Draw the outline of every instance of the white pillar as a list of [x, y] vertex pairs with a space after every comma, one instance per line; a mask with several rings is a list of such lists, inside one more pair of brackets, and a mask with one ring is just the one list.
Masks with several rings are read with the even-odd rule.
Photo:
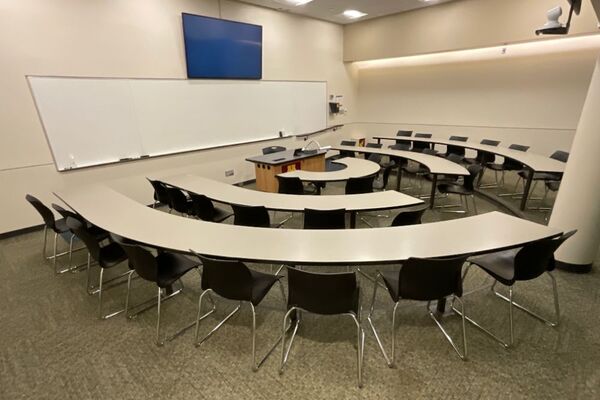
[[598, 252], [600, 244], [600, 57], [596, 65], [577, 129], [571, 148], [570, 155], [556, 200], [549, 225], [566, 230], [577, 229], [578, 233], [563, 244], [555, 254], [560, 268], [577, 272], [588, 272]]

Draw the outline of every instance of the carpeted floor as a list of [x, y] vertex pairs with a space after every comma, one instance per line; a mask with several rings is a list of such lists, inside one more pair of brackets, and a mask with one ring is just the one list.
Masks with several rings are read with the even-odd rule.
[[[435, 399], [523, 399], [527, 398], [584, 399], [600, 398], [600, 320], [597, 308], [600, 304], [599, 259], [592, 273], [583, 276], [557, 271], [562, 313], [561, 326], [551, 328], [515, 310], [516, 346], [507, 351], [472, 327], [468, 326], [469, 362], [461, 361], [426, 314], [425, 304], [408, 302], [399, 310], [397, 342], [397, 369], [387, 368], [367, 324], [363, 390], [356, 387], [355, 329], [350, 318], [305, 315], [284, 374], [278, 375], [280, 346], [257, 373], [251, 371], [250, 310], [244, 309], [198, 349], [192, 345], [193, 329], [160, 348], [154, 345], [156, 310], [152, 309], [130, 321], [120, 316], [104, 321], [96, 319], [97, 298], [85, 293], [85, 273], [68, 273], [56, 277], [41, 255], [42, 233], [36, 232], [0, 240], [0, 399], [351, 399]], [[489, 290], [491, 281], [481, 272], [473, 268], [464, 287], [472, 293], [464, 297], [468, 315], [507, 337], [507, 305], [495, 298]], [[192, 272], [184, 278], [185, 292], [163, 304], [163, 328], [170, 332], [195, 319], [200, 291], [198, 275]], [[258, 309], [258, 349], [261, 354], [275, 341], [281, 328], [282, 302], [279, 291], [273, 290]], [[549, 316], [553, 310], [549, 278], [517, 285], [515, 298]], [[375, 322], [388, 345], [392, 302], [383, 291], [379, 291], [376, 306]], [[139, 279], [134, 282], [132, 300], [135, 304], [156, 295], [155, 287]], [[106, 311], [123, 307], [125, 288], [120, 286], [106, 292]], [[201, 333], [205, 333], [234, 306], [224, 301], [218, 301], [218, 312], [201, 323]], [[460, 332], [460, 319], [451, 315], [443, 319], [448, 329], [458, 340]], [[363, 307], [369, 307], [373, 283], [361, 277]], [[460, 216], [431, 211], [425, 215], [425, 222]], [[480, 213], [495, 208], [483, 200], [477, 199]], [[391, 219], [367, 217], [374, 224], [388, 225]], [[329, 184], [326, 193], [341, 192], [342, 186]], [[287, 226], [301, 227], [301, 216], [296, 216]], [[534, 212], [529, 216], [542, 222], [546, 214]], [[76, 262], [84, 261], [86, 255], [80, 252], [74, 257]], [[275, 213], [273, 219], [283, 219], [287, 213]], [[266, 271], [270, 266], [250, 265]]]

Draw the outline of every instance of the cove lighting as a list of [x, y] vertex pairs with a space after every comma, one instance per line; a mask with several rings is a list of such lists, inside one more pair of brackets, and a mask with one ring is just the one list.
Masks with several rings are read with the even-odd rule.
[[286, 2], [292, 4], [290, 5], [299, 6], [304, 5], [313, 1], [314, 0], [286, 0]]
[[559, 39], [541, 40], [483, 48], [435, 53], [401, 57], [359, 61], [353, 63], [358, 69], [383, 68], [443, 64], [489, 60], [510, 57], [520, 57], [585, 50], [600, 49], [600, 34], [565, 37]]
[[348, 9], [350, 10], [346, 10], [342, 13], [346, 18], [353, 19], [357, 19], [363, 17], [367, 15], [368, 14], [357, 10]]

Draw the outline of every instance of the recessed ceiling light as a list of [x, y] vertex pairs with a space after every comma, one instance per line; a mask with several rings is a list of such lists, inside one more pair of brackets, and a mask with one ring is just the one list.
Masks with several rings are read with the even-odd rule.
[[299, 6], [304, 5], [313, 1], [314, 0], [284, 0], [288, 3], [295, 6]]
[[368, 14], [357, 10], [348, 9], [350, 10], [346, 10], [342, 13], [346, 18], [353, 19], [357, 19], [363, 17], [367, 15]]

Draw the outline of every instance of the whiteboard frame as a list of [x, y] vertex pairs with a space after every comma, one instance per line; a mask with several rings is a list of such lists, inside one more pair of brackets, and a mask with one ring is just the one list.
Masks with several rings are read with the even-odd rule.
[[[173, 78], [147, 77], [102, 77], [88, 76], [54, 75], [26, 74], [25, 77], [38, 117], [41, 126], [56, 169], [59, 173], [91, 168], [108, 165], [112, 165], [151, 159], [177, 155], [231, 147], [278, 140], [296, 137], [304, 137], [308, 133], [301, 133], [294, 135], [261, 139], [215, 146], [198, 148], [186, 150], [166, 152], [152, 155], [144, 155], [140, 157], [113, 161], [102, 162], [61, 169], [59, 168], [49, 136], [45, 125], [29, 78], [57, 78], [80, 79], [115, 80], [148, 80], [171, 81], [187, 81], [191, 80], [224, 82], [247, 82], [247, 80], [241, 79], [225, 79], [227, 80], [203, 79]], [[327, 96], [329, 92], [328, 80], [277, 80], [261, 79], [260, 82], [287, 82], [324, 83], [326, 95], [325, 103], [327, 106]], [[328, 109], [324, 106], [324, 131], [329, 129], [328, 122]]]

